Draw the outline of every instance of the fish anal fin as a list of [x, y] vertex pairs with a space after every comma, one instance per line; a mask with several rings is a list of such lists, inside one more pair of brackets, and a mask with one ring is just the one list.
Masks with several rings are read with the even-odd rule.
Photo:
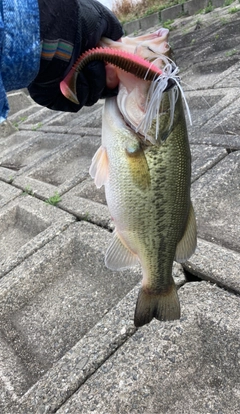
[[168, 289], [165, 289], [159, 292], [153, 292], [143, 287], [140, 289], [135, 310], [134, 321], [135, 326], [139, 327], [149, 323], [154, 317], [161, 321], [166, 321], [178, 319], [180, 318], [180, 305], [175, 284], [171, 284]]
[[190, 203], [190, 206], [189, 213], [185, 230], [184, 234], [182, 238], [179, 242], [176, 249], [175, 256], [175, 260], [180, 263], [182, 263], [186, 261], [194, 252], [196, 248], [197, 244], [197, 229], [195, 215], [192, 203]]
[[102, 146], [97, 150], [97, 151], [94, 156], [89, 170], [89, 173], [94, 180], [96, 187], [99, 188], [106, 183], [106, 182], [108, 178], [108, 158], [106, 149]]
[[115, 230], [113, 234], [113, 238], [107, 250], [105, 257], [105, 265], [112, 270], [122, 270], [136, 265], [139, 263], [138, 258], [139, 257], [130, 250], [128, 248], [125, 244], [121, 239], [116, 230]]

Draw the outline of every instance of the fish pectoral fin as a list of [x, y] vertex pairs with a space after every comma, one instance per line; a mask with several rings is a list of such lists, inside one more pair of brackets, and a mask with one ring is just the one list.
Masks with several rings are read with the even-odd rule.
[[109, 269], [114, 270], [122, 270], [136, 265], [140, 262], [138, 260], [138, 256], [130, 251], [127, 247], [122, 241], [116, 230], [115, 230], [113, 234], [113, 238], [107, 250], [105, 257], [105, 264]]
[[180, 305], [175, 284], [171, 284], [169, 288], [159, 292], [152, 292], [147, 289], [143, 288], [140, 289], [135, 310], [134, 321], [135, 326], [138, 327], [142, 326], [150, 322], [154, 317], [161, 321], [174, 320], [180, 318]]
[[180, 263], [182, 263], [186, 261], [194, 252], [196, 248], [197, 244], [197, 229], [195, 215], [192, 203], [190, 203], [190, 206], [189, 213], [185, 230], [184, 234], [182, 238], [179, 242], [176, 249], [175, 256], [175, 260]]
[[106, 183], [106, 182], [108, 178], [108, 160], [107, 151], [102, 145], [97, 151], [94, 156], [89, 170], [89, 173], [94, 180], [96, 187], [99, 188]]

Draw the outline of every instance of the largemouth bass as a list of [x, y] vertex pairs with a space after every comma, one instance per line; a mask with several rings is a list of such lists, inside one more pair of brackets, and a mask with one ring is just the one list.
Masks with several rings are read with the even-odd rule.
[[[93, 158], [90, 173], [98, 187], [105, 186], [107, 203], [115, 225], [115, 229], [112, 241], [106, 253], [105, 263], [110, 269], [118, 270], [133, 266], [140, 262], [143, 274], [142, 286], [140, 290], [135, 310], [134, 323], [138, 327], [150, 322], [154, 316], [159, 320], [172, 320], [180, 318], [180, 306], [176, 288], [172, 275], [173, 261], [184, 262], [191, 256], [196, 246], [196, 225], [194, 213], [190, 198], [191, 157], [181, 96], [177, 83], [161, 94], [161, 102], [158, 102], [158, 112], [144, 135], [141, 129], [147, 109], [145, 104], [150, 100], [149, 92], [152, 82], [142, 81], [120, 70], [119, 74], [120, 82], [118, 98], [106, 98], [103, 114], [102, 133], [102, 145]], [[151, 38], [145, 38], [144, 58], [158, 58], [162, 67], [164, 60], [160, 59], [157, 50], [157, 37]], [[134, 37], [135, 51], [139, 39]], [[164, 42], [160, 38], [161, 56]], [[126, 47], [118, 43], [117, 48]], [[143, 41], [141, 36], [141, 54]]]

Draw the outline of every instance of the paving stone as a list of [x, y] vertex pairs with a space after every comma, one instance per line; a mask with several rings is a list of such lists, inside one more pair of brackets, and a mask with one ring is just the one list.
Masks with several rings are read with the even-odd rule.
[[[219, 84], [221, 80], [225, 80], [225, 85], [234, 87], [237, 83], [226, 82], [230, 77], [226, 75], [231, 71], [230, 67], [237, 67], [238, 61], [240, 33], [239, 28], [239, 18], [235, 17], [234, 20], [227, 10], [218, 9], [217, 11], [192, 18], [187, 18], [179, 19], [175, 26], [178, 29], [171, 32], [171, 43], [173, 47], [176, 61], [181, 69], [181, 79], [194, 88], [205, 90], [212, 87], [215, 84]], [[225, 43], [230, 39], [229, 44]]]
[[183, 8], [182, 4], [178, 4], [178, 5], [173, 6], [161, 11], [161, 21], [164, 22], [168, 21], [169, 20], [173, 20], [179, 17], [183, 12]]
[[63, 126], [67, 124], [70, 124], [74, 119], [75, 121], [73, 122], [79, 122], [81, 118], [81, 120], [86, 120], [86, 116], [88, 119], [89, 115], [91, 118], [94, 112], [102, 109], [104, 101], [100, 99], [96, 104], [91, 107], [91, 111], [89, 111], [89, 107], [83, 107], [79, 112], [75, 113], [70, 113], [58, 112], [59, 115], [49, 122], [48, 121], [48, 126]]
[[240, 252], [240, 221], [239, 217], [240, 205], [240, 150], [229, 154], [214, 167], [192, 184], [192, 199], [196, 214], [198, 227], [198, 233], [200, 237], [206, 240]]
[[198, 12], [208, 6], [209, 1], [207, 0], [199, 0], [191, 1], [193, 0], [185, 2], [184, 1], [183, 8], [184, 13], [191, 15], [192, 15]]
[[62, 126], [51, 126], [48, 125], [41, 127], [41, 132], [51, 133], [62, 134], [68, 134], [81, 136], [88, 135], [97, 136], [101, 136], [101, 128], [99, 127], [94, 128], [88, 127], [79, 127], [78, 125], [74, 127], [69, 128], [69, 126], [68, 125]]
[[73, 136], [74, 140], [72, 140], [72, 135], [60, 135], [67, 145], [54, 151], [52, 155], [41, 161], [39, 165], [34, 166], [30, 169], [14, 179], [14, 184], [23, 189], [27, 186], [26, 185], [30, 186], [34, 193], [41, 198], [48, 198], [57, 192], [61, 195], [75, 186], [75, 185], [84, 180], [89, 176], [88, 172], [92, 157], [94, 155], [100, 144], [100, 137], [92, 136], [87, 136], [79, 137]]
[[101, 128], [102, 126], [102, 105], [96, 109], [87, 114], [85, 112], [83, 116], [79, 116], [73, 119], [69, 122], [69, 125], [70, 131], [75, 130], [75, 128], [79, 129], [83, 127], [84, 128]]
[[40, 134], [40, 132], [36, 132], [30, 131], [32, 132], [24, 131], [15, 131], [15, 133], [9, 137], [1, 137], [0, 142], [1, 157], [2, 156], [3, 156], [8, 153], [9, 153], [16, 148], [20, 146], [25, 142], [29, 140], [35, 140]]
[[123, 25], [124, 30], [124, 34], [127, 35], [138, 32], [140, 29], [140, 24], [139, 20], [135, 20], [135, 21], [128, 22]]
[[[232, 105], [239, 97], [238, 90], [230, 88], [226, 89], [220, 88], [216, 90], [206, 91], [186, 91], [186, 97], [189, 107], [191, 115], [193, 126], [197, 128], [202, 127], [209, 122], [208, 131], [213, 129], [213, 122], [214, 117], [219, 116], [221, 117], [222, 112], [230, 105]], [[235, 103], [233, 104], [237, 107]]]
[[0, 127], [0, 137], [1, 139], [6, 137], [16, 132], [18, 130], [11, 124], [12, 123], [8, 120], [1, 122]]
[[140, 24], [140, 28], [143, 30], [147, 30], [150, 27], [152, 27], [158, 24], [159, 24], [160, 18], [159, 13], [154, 13], [140, 19], [139, 20]]
[[0, 212], [1, 233], [0, 236], [0, 277], [1, 277], [19, 264], [27, 257], [43, 246], [71, 223], [75, 220], [73, 216], [38, 200], [33, 197], [26, 195], [21, 195], [10, 202], [3, 207]]
[[30, 115], [19, 125], [19, 129], [30, 129], [32, 130], [41, 128], [41, 126], [51, 121], [55, 118], [58, 117], [61, 112], [59, 111], [54, 111], [47, 108], [43, 107], [40, 106], [38, 111]]
[[[71, 226], [57, 237], [21, 264], [0, 281], [0, 312], [1, 316], [0, 329], [10, 349], [10, 355], [2, 362], [5, 370], [8, 359], [14, 351], [16, 358], [11, 364], [15, 364], [18, 372], [24, 364], [25, 370], [22, 386], [20, 393], [26, 392], [25, 384], [32, 385], [68, 351], [121, 299], [134, 287], [141, 277], [140, 273], [138, 268], [123, 272], [113, 272], [107, 269], [104, 264], [104, 255], [112, 234], [91, 224], [82, 222]], [[15, 369], [8, 374], [9, 383], [15, 392]], [[20, 381], [18, 376], [17, 380], [18, 386]]]
[[[8, 119], [12, 124], [14, 126], [17, 128], [19, 128], [22, 123], [28, 119], [28, 117], [34, 114], [40, 110], [40, 107], [42, 110], [42, 107], [34, 103], [32, 105], [22, 109], [13, 114], [8, 117]], [[36, 126], [32, 126], [31, 129], [32, 130], [36, 129]]]
[[112, 229], [114, 228], [106, 202], [105, 195], [104, 187], [101, 187], [101, 189], [97, 189], [92, 178], [89, 177], [81, 183], [77, 185], [69, 191], [64, 194], [61, 198], [61, 202], [59, 203], [59, 207], [60, 207], [81, 219], [86, 220], [101, 226], [105, 228]]
[[0, 208], [1, 208], [12, 200], [13, 200], [21, 194], [23, 192], [19, 189], [15, 188], [15, 187], [4, 182], [1, 182], [0, 180]]
[[240, 99], [233, 99], [232, 104], [228, 106], [204, 125], [204, 129], [209, 129], [214, 133], [222, 133], [226, 132], [227, 134], [231, 134], [240, 135], [239, 119], [240, 113]]
[[196, 128], [197, 129], [191, 129], [189, 132], [189, 140], [190, 144], [197, 144], [215, 146], [216, 148], [220, 147], [224, 147], [227, 151], [232, 152], [230, 151], [240, 150], [240, 135], [230, 134], [214, 134], [210, 132], [206, 131], [202, 131]]
[[22, 109], [31, 106], [33, 103], [32, 99], [28, 96], [22, 91], [18, 91], [14, 92], [7, 93], [9, 106], [10, 107], [9, 116], [10, 116]]
[[209, 169], [210, 169], [215, 165], [222, 159], [227, 156], [227, 151], [223, 148], [218, 148], [208, 145], [209, 146], [199, 145], [191, 145], [190, 150], [191, 148], [192, 162], [192, 181], [194, 181], [202, 175]]
[[204, 240], [198, 238], [198, 244], [195, 254], [182, 266], [192, 274], [202, 279], [208, 280], [228, 290], [232, 290], [240, 295], [240, 254], [234, 251]]
[[[35, 114], [31, 115], [24, 121], [18, 126], [20, 130], [41, 130], [44, 126], [46, 127], [49, 123], [51, 127], [55, 125], [61, 127], [62, 119], [62, 113], [58, 111], [52, 111], [46, 108], [41, 108], [43, 109], [37, 111]], [[68, 131], [75, 127], [80, 128], [83, 126], [86, 127], [93, 127], [97, 128], [101, 127], [102, 119], [102, 105], [98, 105], [96, 110], [92, 110], [87, 116], [85, 111], [83, 111], [83, 115], [81, 115], [81, 111], [73, 116], [68, 117], [68, 122], [67, 122], [69, 129]]]
[[142, 413], [146, 414], [159, 413], [222, 413], [230, 414], [239, 412], [240, 405], [239, 344], [240, 334], [239, 327], [240, 319], [239, 314], [240, 298], [215, 286], [202, 282], [184, 285], [179, 291], [182, 308], [182, 317], [179, 321], [164, 323], [155, 320], [149, 325], [139, 330], [111, 356], [98, 369], [62, 407], [55, 412], [59, 414], [74, 413]]
[[[4, 314], [9, 311], [7, 318], [7, 325], [4, 329], [11, 328], [10, 335], [12, 330], [20, 330], [20, 324], [28, 324], [28, 328], [23, 330], [23, 335], [30, 335], [27, 345], [32, 352], [31, 343], [37, 341], [37, 349], [26, 364], [24, 356], [25, 370], [27, 364], [29, 377], [22, 378], [22, 382], [17, 377], [16, 388], [14, 375], [10, 380], [8, 385], [17, 393], [22, 386], [22, 390], [16, 397], [16, 406], [11, 396], [5, 399], [5, 403], [2, 407], [3, 412], [7, 414], [9, 404], [18, 414], [27, 412], [42, 413], [54, 412], [104, 361], [136, 331], [133, 322], [134, 307], [136, 302], [139, 284], [126, 295], [127, 290], [136, 283], [140, 276], [138, 268], [123, 272], [112, 272], [106, 270], [102, 276], [103, 252], [99, 247], [99, 242], [104, 251], [111, 235], [107, 232], [82, 222], [73, 226], [51, 243], [51, 249], [53, 261], [59, 263], [60, 249], [64, 256], [57, 267], [62, 267], [62, 261], [65, 262], [65, 243], [68, 250], [77, 267], [78, 280], [70, 277], [71, 269], [63, 276], [67, 263], [59, 273], [49, 275], [48, 268], [43, 274], [41, 268], [41, 280], [29, 288], [29, 296], [34, 295], [34, 299], [30, 301], [30, 305], [18, 310], [19, 302], [28, 300], [25, 293], [14, 296], [12, 304], [8, 303], [8, 293], [5, 293], [2, 308]], [[86, 296], [84, 278], [87, 269], [93, 272], [91, 285], [87, 287], [88, 292], [96, 288], [95, 302], [86, 313], [85, 294]], [[33, 272], [37, 273], [42, 261], [50, 255], [44, 248], [41, 258], [38, 253], [30, 258], [31, 262], [28, 266], [28, 284], [34, 283], [31, 279]], [[41, 301], [42, 288], [38, 287], [44, 283], [46, 287], [44, 292], [56, 288], [59, 292], [57, 301], [48, 301], [48, 296]], [[185, 279], [180, 265], [174, 264], [173, 273], [176, 283], [179, 287], [184, 283]], [[67, 282], [73, 284], [70, 295], [62, 301], [61, 295]], [[86, 246], [85, 260], [80, 258], [82, 252], [78, 249], [79, 241]], [[41, 307], [40, 318], [43, 330], [38, 329], [34, 319], [38, 316]], [[103, 276], [106, 283], [109, 277], [109, 284], [104, 285], [106, 290], [102, 290], [101, 284], [97, 279]], [[38, 373], [34, 363], [35, 358], [41, 359], [41, 366]], [[31, 380], [36, 383], [20, 398], [24, 391]], [[21, 336], [18, 342], [18, 348], [16, 354], [19, 355], [21, 349], [19, 342], [25, 339]], [[71, 349], [67, 350], [69, 343], [79, 340]], [[107, 312], [106, 306], [115, 302], [115, 306]], [[92, 257], [89, 253], [89, 243], [95, 252]], [[51, 327], [47, 326], [53, 318], [58, 320]], [[57, 359], [58, 352], [61, 357], [51, 366], [50, 360]], [[60, 289], [60, 281], [63, 277], [66, 281]], [[22, 364], [18, 363], [14, 370], [20, 370]], [[65, 306], [69, 306], [68, 315], [64, 312]], [[67, 352], [62, 356], [61, 351], [64, 347]], [[15, 317], [20, 321], [16, 328]], [[47, 286], [49, 280], [53, 282], [51, 287]], [[87, 330], [83, 337], [84, 323]], [[45, 319], [46, 312], [52, 316]], [[23, 285], [23, 279], [19, 283], [19, 288]], [[118, 304], [117, 298], [124, 297]], [[46, 373], [42, 370], [44, 362]], [[95, 313], [102, 314], [102, 319]], [[15, 281], [14, 271], [11, 273]], [[73, 251], [70, 246], [74, 243]], [[93, 270], [96, 263], [98, 268]], [[58, 340], [54, 340], [56, 333]], [[9, 321], [15, 320], [12, 325]], [[98, 243], [93, 234], [98, 238]], [[81, 289], [76, 289], [81, 284]], [[73, 325], [78, 327], [73, 330]], [[46, 302], [46, 310], [43, 309]], [[109, 295], [111, 288], [113, 292]], [[39, 380], [35, 382], [38, 376]]]
[[[30, 169], [36, 166], [39, 162], [43, 162], [48, 157], [66, 147], [67, 143], [77, 138], [73, 135], [64, 136], [63, 134], [47, 134], [39, 132], [34, 134], [24, 131], [15, 134], [8, 138], [8, 144], [10, 140], [13, 145], [8, 146], [6, 142], [4, 142], [5, 150], [1, 153], [0, 160], [0, 178], [11, 183], [15, 177], [25, 173]], [[29, 184], [25, 183], [25, 187]]]

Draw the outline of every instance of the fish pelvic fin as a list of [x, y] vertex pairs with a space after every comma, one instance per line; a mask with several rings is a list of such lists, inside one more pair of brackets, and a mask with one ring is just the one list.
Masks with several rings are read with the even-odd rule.
[[180, 305], [175, 284], [171, 284], [169, 288], [164, 290], [160, 292], [153, 292], [143, 287], [140, 289], [135, 310], [134, 323], [136, 327], [140, 327], [144, 325], [149, 323], [154, 317], [161, 321], [168, 321], [178, 319], [180, 318]]
[[131, 251], [120, 237], [116, 229], [113, 234], [113, 238], [107, 250], [105, 257], [105, 265], [112, 270], [122, 270], [136, 265], [139, 263], [138, 258], [138, 256]]
[[185, 230], [184, 234], [182, 238], [179, 242], [176, 249], [175, 256], [175, 260], [180, 263], [182, 263], [186, 261], [194, 252], [196, 248], [197, 244], [197, 229], [195, 215], [192, 203], [190, 203], [189, 213]]
[[96, 186], [98, 188], [105, 184], [108, 178], [108, 160], [107, 151], [102, 145], [97, 151], [94, 156], [92, 160], [92, 162], [89, 171], [90, 176], [93, 178]]

